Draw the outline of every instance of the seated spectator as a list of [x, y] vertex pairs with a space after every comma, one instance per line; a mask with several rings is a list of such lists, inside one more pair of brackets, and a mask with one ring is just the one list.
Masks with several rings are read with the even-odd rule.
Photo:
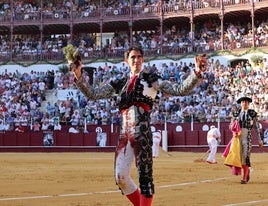
[[108, 118], [105, 114], [102, 118], [102, 125], [107, 125], [108, 123]]
[[45, 120], [42, 124], [41, 129], [43, 131], [45, 131], [49, 129], [49, 123], [46, 121]]
[[25, 127], [29, 126], [28, 125], [28, 120], [27, 116], [23, 115], [22, 115], [19, 120], [21, 125]]
[[33, 131], [37, 131], [35, 132], [40, 131], [41, 126], [39, 122], [37, 121], [35, 121], [33, 125], [33, 129], [32, 127]]
[[68, 125], [68, 123], [66, 119], [66, 116], [65, 115], [61, 117], [63, 118], [60, 119], [60, 125]]
[[66, 109], [64, 103], [65, 102], [61, 102], [59, 105], [59, 109], [60, 117], [63, 117], [65, 115]]
[[16, 128], [20, 126], [20, 115], [19, 114], [15, 116], [14, 121], [14, 125]]
[[212, 122], [213, 120], [213, 115], [211, 114], [211, 110], [208, 110], [206, 116], [206, 122]]
[[58, 122], [60, 121], [56, 121], [54, 125], [54, 131], [61, 131], [62, 127], [60, 123]]

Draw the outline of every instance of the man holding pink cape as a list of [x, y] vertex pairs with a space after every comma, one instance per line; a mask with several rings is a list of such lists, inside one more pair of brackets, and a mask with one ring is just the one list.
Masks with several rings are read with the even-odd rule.
[[241, 108], [233, 112], [233, 116], [231, 121], [230, 128], [233, 134], [233, 137], [227, 146], [223, 154], [224, 159], [224, 164], [231, 167], [233, 175], [240, 175], [242, 169], [243, 173], [241, 184], [247, 184], [250, 178], [250, 172], [249, 168], [251, 167], [250, 157], [252, 144], [252, 128], [254, 127], [256, 131], [259, 144], [261, 148], [263, 145], [263, 141], [260, 134], [260, 130], [256, 111], [252, 109], [249, 109], [249, 105], [253, 100], [249, 97], [244, 95], [237, 100], [237, 104], [241, 104]]

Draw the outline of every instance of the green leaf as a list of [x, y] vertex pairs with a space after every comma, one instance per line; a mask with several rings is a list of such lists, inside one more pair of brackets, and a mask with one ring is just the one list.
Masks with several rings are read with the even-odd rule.
[[63, 48], [63, 52], [65, 56], [65, 59], [69, 62], [75, 62], [77, 59], [77, 55], [78, 57], [79, 51], [77, 47], [76, 49], [73, 45], [69, 44], [67, 46]]

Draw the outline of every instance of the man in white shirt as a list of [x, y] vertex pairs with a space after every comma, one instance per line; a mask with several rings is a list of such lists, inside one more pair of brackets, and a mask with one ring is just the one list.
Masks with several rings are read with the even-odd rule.
[[42, 123], [41, 130], [43, 131], [48, 130], [49, 124], [47, 121], [45, 121]]
[[59, 130], [57, 131], [61, 131], [62, 127], [61, 128], [61, 123], [60, 125], [58, 121], [56, 121], [54, 125], [54, 131]]
[[213, 125], [209, 127], [211, 128], [210, 129], [207, 134], [207, 142], [209, 146], [210, 152], [208, 156], [207, 161], [210, 164], [216, 164], [217, 162], [216, 160], [217, 146], [221, 141], [221, 134], [218, 128], [217, 128]]

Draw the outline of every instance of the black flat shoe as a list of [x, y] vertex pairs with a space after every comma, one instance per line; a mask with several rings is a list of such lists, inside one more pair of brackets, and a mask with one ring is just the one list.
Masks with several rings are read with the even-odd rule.
[[241, 180], [241, 184], [247, 184], [247, 181]]

